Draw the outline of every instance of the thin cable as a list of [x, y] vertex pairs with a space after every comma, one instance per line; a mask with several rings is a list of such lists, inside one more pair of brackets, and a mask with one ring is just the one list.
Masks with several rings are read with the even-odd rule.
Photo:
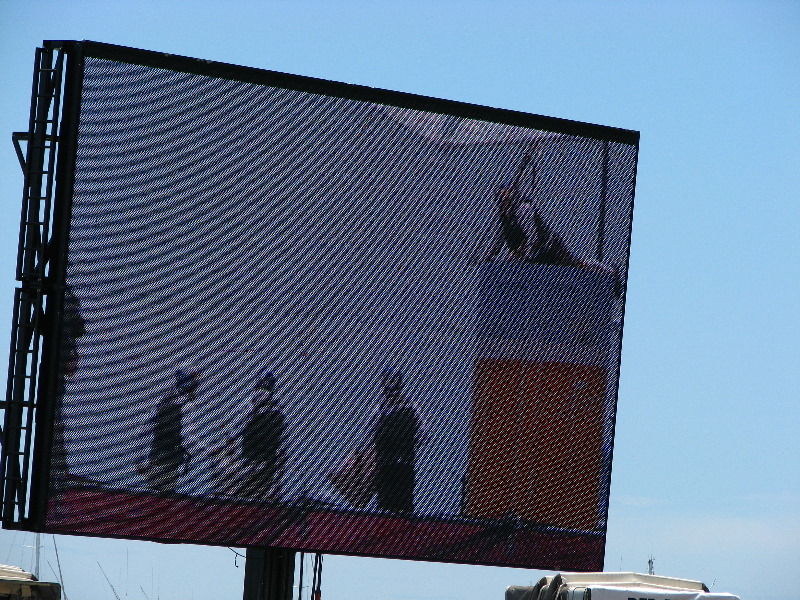
[[58, 572], [59, 580], [61, 586], [61, 590], [65, 600], [68, 600], [64, 585], [62, 571], [60, 563], [60, 559], [57, 547], [56, 540], [54, 535], [52, 535], [56, 558], [58, 568]]
[[5, 564], [9, 564], [10, 556], [11, 553], [15, 546], [16, 537], [18, 532], [16, 530], [13, 535], [11, 545], [10, 544], [9, 549], [5, 562]]
[[321, 583], [322, 577], [323, 559], [323, 555], [318, 553], [319, 559], [319, 569], [317, 585], [317, 596], [315, 600], [320, 600], [321, 596]]
[[312, 582], [311, 587], [310, 600], [316, 600], [317, 573], [318, 567], [318, 554], [315, 554], [312, 560]]
[[121, 600], [114, 587], [103, 568], [102, 567], [99, 562], [98, 560], [97, 562], [98, 566], [100, 569], [111, 589], [116, 599], [117, 600]]
[[312, 589], [311, 600], [321, 600], [321, 580], [323, 556], [321, 553], [316, 553], [314, 557]]

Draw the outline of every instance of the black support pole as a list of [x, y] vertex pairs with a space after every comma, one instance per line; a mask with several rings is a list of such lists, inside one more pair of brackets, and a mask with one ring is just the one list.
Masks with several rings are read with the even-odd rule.
[[295, 552], [278, 548], [248, 548], [246, 551], [244, 589], [243, 600], [292, 600], [292, 591], [294, 576], [294, 570]]

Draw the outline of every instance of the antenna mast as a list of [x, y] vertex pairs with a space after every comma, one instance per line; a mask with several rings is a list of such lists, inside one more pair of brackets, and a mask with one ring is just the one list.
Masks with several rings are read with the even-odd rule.
[[35, 550], [34, 575], [37, 581], [40, 580], [40, 567], [41, 545], [41, 533], [36, 532], [35, 537]]

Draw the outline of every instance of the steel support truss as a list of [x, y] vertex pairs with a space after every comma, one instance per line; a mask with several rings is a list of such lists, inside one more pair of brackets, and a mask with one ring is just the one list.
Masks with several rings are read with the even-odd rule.
[[[53, 197], [62, 91], [63, 52], [51, 46], [37, 49], [35, 61], [29, 125], [27, 132], [11, 134], [24, 176], [24, 185], [16, 273], [18, 285], [15, 291], [6, 398], [0, 405], [5, 413], [0, 439], [3, 443], [0, 461], [2, 525], [6, 527], [30, 524], [33, 450], [41, 400], [36, 392], [40, 382], [40, 356], [49, 283], [49, 258], [47, 250], [51, 233]], [[26, 142], [25, 152], [19, 142]]]

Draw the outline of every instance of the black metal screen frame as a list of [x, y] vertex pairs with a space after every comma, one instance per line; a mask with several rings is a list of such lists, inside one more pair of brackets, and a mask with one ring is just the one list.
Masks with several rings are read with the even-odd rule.
[[[640, 132], [489, 107], [307, 77], [89, 41], [49, 41], [38, 49], [25, 165], [26, 177], [17, 277], [22, 286], [16, 292], [4, 426], [2, 433], [2, 526], [8, 528], [45, 531], [54, 412], [57, 398], [60, 338], [62, 328], [67, 258], [84, 63], [85, 56], [168, 70], [325, 95], [584, 137], [602, 141], [604, 174], [608, 168], [608, 143], [628, 144], [638, 152]], [[44, 84], [56, 90], [44, 112], [53, 109], [52, 136], [48, 168], [38, 168], [46, 177], [45, 193], [32, 198], [43, 203], [46, 218], [38, 222], [40, 237], [33, 261], [28, 246], [30, 225], [26, 219], [32, 197], [29, 192], [36, 182], [36, 164], [44, 164], [44, 155], [37, 156], [36, 139], [46, 141], [48, 133], [42, 133], [41, 120], [42, 105], [38, 97]], [[602, 259], [603, 211], [601, 207], [597, 256]], [[43, 74], [50, 68], [52, 77], [43, 84]], [[629, 264], [630, 229], [628, 235], [626, 274]], [[607, 193], [605, 175], [601, 194]], [[633, 199], [628, 224], [632, 223]], [[613, 417], [616, 421], [616, 396]], [[636, 177], [634, 165], [633, 190]]]
[[625, 144], [638, 147], [640, 132], [619, 128], [591, 124], [570, 120], [429, 97], [419, 95], [278, 72], [211, 61], [90, 41], [76, 42], [58, 42], [68, 54], [77, 52], [85, 56], [212, 77], [332, 96], [457, 116], [467, 118], [527, 127], [548, 131]]

